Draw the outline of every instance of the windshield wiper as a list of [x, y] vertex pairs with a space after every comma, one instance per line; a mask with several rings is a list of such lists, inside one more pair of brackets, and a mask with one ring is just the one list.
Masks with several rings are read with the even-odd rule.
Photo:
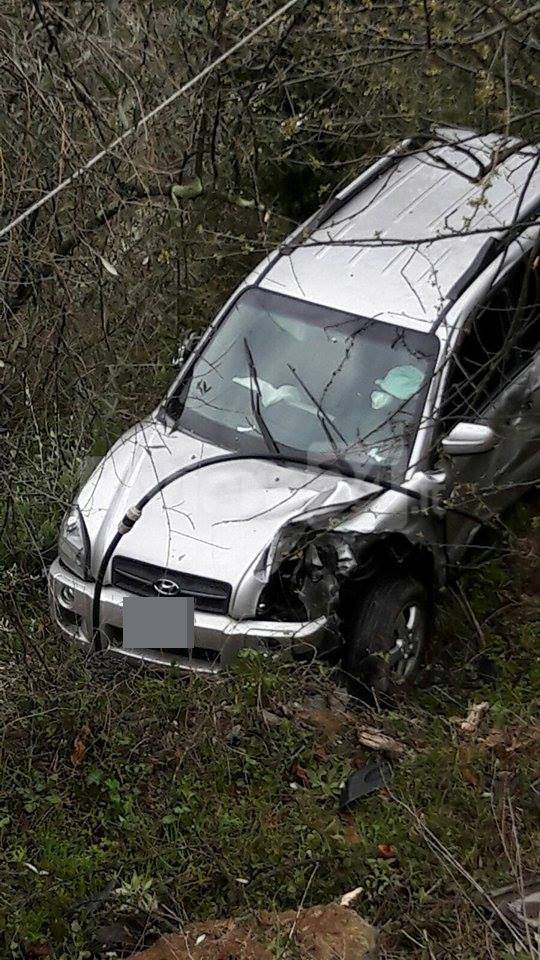
[[293, 375], [297, 380], [316, 408], [318, 413], [318, 418], [334, 453], [339, 457], [339, 449], [334, 438], [330, 432], [330, 426], [343, 442], [347, 446], [346, 439], [336, 426], [332, 422], [330, 418], [321, 405], [312, 394], [306, 385], [291, 364], [287, 364]]
[[[250, 375], [252, 381], [250, 391], [251, 408], [262, 436], [269, 451], [273, 450], [275, 453], [279, 453], [280, 449], [268, 428], [260, 409], [261, 392], [255, 364], [252, 353], [246, 338], [243, 341], [247, 358]], [[253, 383], [255, 386], [255, 391], [253, 388]]]

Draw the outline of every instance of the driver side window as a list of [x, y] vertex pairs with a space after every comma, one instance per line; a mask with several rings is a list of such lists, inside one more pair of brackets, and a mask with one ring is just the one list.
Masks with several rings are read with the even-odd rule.
[[496, 397], [514, 377], [531, 360], [538, 345], [538, 309], [540, 297], [538, 272], [528, 258], [516, 266], [474, 315], [452, 366], [446, 387], [442, 416], [446, 433], [460, 420], [471, 421], [481, 419], [482, 413], [489, 401]]

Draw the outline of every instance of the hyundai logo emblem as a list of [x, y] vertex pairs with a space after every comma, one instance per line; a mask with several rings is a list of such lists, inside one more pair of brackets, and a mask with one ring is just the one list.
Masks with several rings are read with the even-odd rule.
[[161, 579], [153, 582], [153, 588], [158, 595], [165, 596], [175, 596], [179, 594], [181, 589], [178, 583], [170, 579]]

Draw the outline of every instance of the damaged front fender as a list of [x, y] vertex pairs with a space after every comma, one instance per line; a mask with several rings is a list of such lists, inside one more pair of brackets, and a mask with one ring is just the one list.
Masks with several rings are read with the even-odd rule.
[[[437, 587], [443, 583], [446, 571], [441, 525], [445, 514], [430, 499], [435, 484], [442, 488], [444, 478], [417, 474], [411, 498], [404, 492], [388, 491], [358, 503], [344, 505], [298, 518], [284, 527], [264, 556], [259, 567], [259, 575], [264, 584], [256, 614], [266, 618], [311, 620], [324, 616], [337, 631], [352, 608], [357, 607], [368, 582], [377, 575], [386, 576], [390, 571], [416, 577], [427, 585]], [[418, 498], [418, 492], [426, 493], [425, 503]]]
[[249, 616], [270, 622], [275, 621], [303, 623], [326, 619], [332, 646], [341, 645], [361, 607], [363, 598], [378, 577], [412, 576], [424, 584], [429, 593], [444, 584], [448, 566], [445, 554], [448, 480], [443, 471], [425, 473], [418, 470], [403, 486], [387, 481], [363, 481], [364, 489], [351, 496], [351, 489], [332, 490], [332, 503], [328, 503], [328, 490], [321, 495], [317, 509], [296, 516], [283, 525], [246, 574], [234, 599], [234, 615], [241, 619]]
[[360, 560], [362, 547], [356, 534], [339, 533], [336, 529], [343, 520], [343, 511], [333, 511], [324, 515], [311, 516], [284, 528], [273, 547], [272, 553], [265, 558], [265, 586], [261, 594], [256, 614], [268, 618], [289, 620], [293, 617], [302, 620], [314, 620], [323, 616], [333, 621], [339, 604], [341, 588], [344, 581], [354, 578], [364, 562]]

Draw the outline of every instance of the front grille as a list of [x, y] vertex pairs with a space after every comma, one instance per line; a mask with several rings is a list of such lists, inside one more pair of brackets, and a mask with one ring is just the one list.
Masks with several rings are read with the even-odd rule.
[[112, 573], [112, 584], [118, 588], [137, 595], [155, 597], [159, 595], [153, 584], [161, 580], [171, 581], [179, 585], [179, 592], [174, 596], [185, 597], [193, 597], [195, 609], [204, 612], [220, 614], [227, 614], [231, 593], [231, 586], [227, 583], [168, 569], [121, 556], [113, 558]]

